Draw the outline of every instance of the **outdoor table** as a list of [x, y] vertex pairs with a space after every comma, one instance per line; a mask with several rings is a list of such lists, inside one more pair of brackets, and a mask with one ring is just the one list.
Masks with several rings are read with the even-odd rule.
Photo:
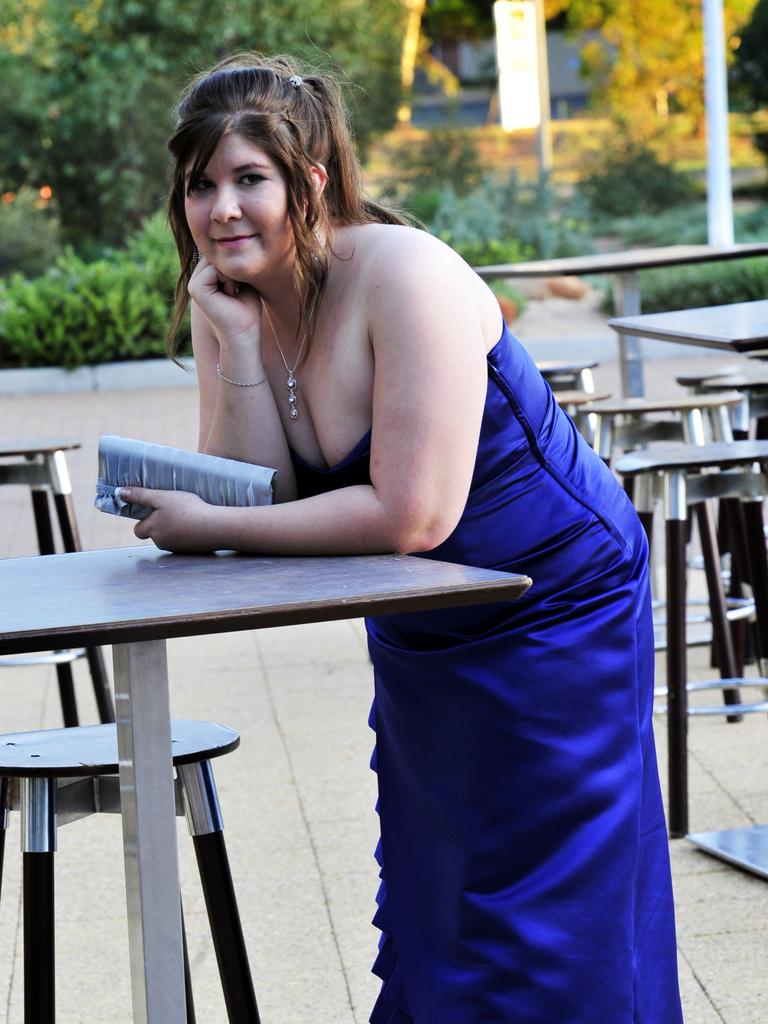
[[[747, 243], [721, 246], [699, 245], [678, 245], [509, 264], [493, 265], [474, 268], [484, 280], [501, 279], [518, 279], [569, 275], [612, 274], [614, 282], [613, 291], [615, 313], [621, 317], [635, 317], [641, 313], [641, 301], [637, 275], [638, 271], [660, 267], [722, 261], [764, 255], [768, 255], [768, 243]], [[642, 357], [639, 338], [626, 331], [619, 336], [619, 356], [621, 372], [622, 392], [625, 396], [640, 396], [644, 394]]]
[[529, 577], [400, 555], [341, 557], [249, 557], [226, 552], [208, 556], [170, 555], [147, 545], [119, 549], [0, 560], [0, 653], [24, 653], [59, 647], [114, 644], [113, 650], [133, 1014], [134, 1024], [186, 1024], [166, 642], [167, 638], [510, 600], [521, 596], [531, 583]]
[[621, 335], [639, 335], [656, 340], [727, 351], [743, 354], [763, 349], [768, 345], [768, 300], [753, 301], [609, 319], [608, 324]]

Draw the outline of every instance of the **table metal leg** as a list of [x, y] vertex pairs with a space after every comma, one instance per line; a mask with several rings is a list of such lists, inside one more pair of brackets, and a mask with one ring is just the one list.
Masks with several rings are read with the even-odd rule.
[[186, 1024], [186, 1012], [173, 772], [171, 749], [170, 710], [165, 640], [114, 646], [113, 650], [121, 798], [134, 1024]]
[[[624, 396], [644, 396], [643, 363], [641, 348], [641, 340], [638, 336], [619, 334], [619, 355], [622, 390]], [[620, 272], [615, 275], [613, 283], [614, 310], [617, 316], [638, 316], [641, 311], [640, 295], [637, 272], [633, 270]]]

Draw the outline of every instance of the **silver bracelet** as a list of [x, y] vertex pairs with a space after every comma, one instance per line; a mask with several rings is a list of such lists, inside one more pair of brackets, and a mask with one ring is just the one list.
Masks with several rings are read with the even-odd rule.
[[232, 385], [240, 387], [255, 387], [267, 381], [268, 375], [265, 370], [263, 377], [257, 380], [250, 382], [244, 382], [235, 380], [226, 376], [221, 371], [218, 363], [215, 368], [219, 379]]

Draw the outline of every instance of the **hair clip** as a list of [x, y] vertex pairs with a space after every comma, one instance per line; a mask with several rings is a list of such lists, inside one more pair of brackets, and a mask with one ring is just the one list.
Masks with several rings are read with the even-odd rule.
[[289, 82], [296, 90], [303, 84], [303, 80], [301, 76], [297, 75], [293, 75], [289, 78]]

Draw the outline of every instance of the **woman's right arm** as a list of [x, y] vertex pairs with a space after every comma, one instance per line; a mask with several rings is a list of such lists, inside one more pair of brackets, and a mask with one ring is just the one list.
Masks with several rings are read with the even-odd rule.
[[[233, 385], [219, 378], [216, 368], [218, 363], [224, 376], [244, 382], [258, 381], [265, 373], [261, 357], [259, 315], [252, 316], [250, 325], [240, 323], [240, 330], [228, 333], [222, 343], [206, 313], [192, 295], [191, 308], [192, 342], [199, 387], [199, 451], [270, 467], [278, 471], [275, 486], [275, 502], [292, 501], [296, 496], [295, 477], [290, 453], [284, 431], [269, 383], [265, 381], [252, 387]], [[246, 297], [227, 296], [221, 291], [221, 298], [230, 303], [247, 302], [258, 314], [261, 302], [253, 291]]]

